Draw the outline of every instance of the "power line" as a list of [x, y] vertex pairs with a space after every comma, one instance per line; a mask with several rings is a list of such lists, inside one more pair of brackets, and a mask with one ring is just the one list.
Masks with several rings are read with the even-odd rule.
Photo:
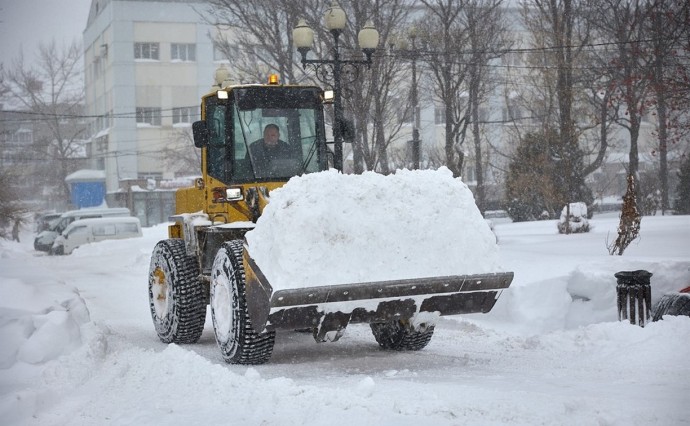
[[[641, 44], [653, 43], [661, 41], [668, 41], [676, 43], [690, 41], [690, 37], [683, 37], [679, 38], [652, 38], [636, 40], [589, 43], [566, 45], [523, 48], [495, 49], [485, 49], [463, 50], [448, 52], [421, 49], [407, 50], [403, 49], [397, 50], [393, 49], [393, 51], [410, 53], [415, 52], [426, 55], [435, 56], [452, 54], [450, 55], [473, 55], [482, 54], [503, 55], [509, 53], [540, 53], [552, 51], [558, 51], [566, 49], [577, 50], [584, 48], [597, 48], [611, 46], [617, 46]], [[349, 51], [356, 52], [354, 48]]]
[[[669, 41], [674, 43], [685, 42], [690, 42], [690, 38], [646, 38], [648, 39], [576, 44], [572, 45], [548, 46], [525, 48], [461, 50], [450, 52], [422, 49], [381, 49], [374, 56], [380, 58], [397, 58], [409, 60], [402, 55], [414, 55], [423, 62], [443, 56], [452, 56], [448, 63], [456, 65], [473, 65], [470, 61], [457, 60], [456, 57], [463, 56], [490, 55], [494, 59], [498, 59], [512, 53], [521, 54], [530, 54], [556, 52], [565, 49], [578, 50], [588, 48], [593, 51], [603, 47], [630, 45], [638, 45], [663, 41]], [[485, 63], [477, 65], [482, 67], [497, 68], [536, 69], [557, 69], [557, 65], [506, 65]], [[610, 65], [604, 66], [579, 66], [566, 68], [580, 70], [600, 70], [611, 69]], [[358, 53], [358, 50], [344, 48], [352, 53]], [[683, 55], [678, 57], [682, 59]]]
[[[136, 118], [139, 114], [136, 112], [129, 112], [114, 114], [109, 113], [97, 115], [89, 115], [69, 113], [54, 113], [14, 110], [0, 110], [0, 113], [2, 113], [35, 116], [64, 119], [81, 119], [92, 118], [96, 119], [101, 118]], [[192, 108], [196, 109], [200, 108], [196, 105], [194, 106], [177, 107], [162, 109], [159, 110], [162, 112], [172, 112], [175, 110], [182, 108]], [[32, 121], [27, 119], [1, 118], [0, 122], [25, 121]], [[172, 114], [170, 115], [160, 115], [161, 118], [168, 118], [176, 116]], [[45, 118], [38, 119], [35, 121], [45, 121]], [[192, 116], [198, 116], [201, 114], [192, 114]], [[145, 109], [149, 107], [141, 107]]]

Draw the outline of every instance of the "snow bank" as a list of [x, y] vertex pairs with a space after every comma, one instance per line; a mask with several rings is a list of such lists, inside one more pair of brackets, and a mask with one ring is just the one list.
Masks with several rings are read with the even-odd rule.
[[8, 368], [16, 363], [41, 364], [67, 354], [82, 345], [80, 325], [90, 322], [88, 309], [76, 289], [57, 283], [28, 284], [16, 279], [5, 279], [0, 287], [0, 359], [0, 368]]
[[471, 190], [446, 168], [435, 171], [400, 171], [387, 176], [369, 172], [361, 175], [346, 175], [331, 171], [293, 178], [283, 187], [272, 192], [271, 199], [254, 229], [246, 234], [250, 253], [275, 289], [281, 289], [383, 280], [494, 272], [500, 270], [495, 237], [477, 209]]

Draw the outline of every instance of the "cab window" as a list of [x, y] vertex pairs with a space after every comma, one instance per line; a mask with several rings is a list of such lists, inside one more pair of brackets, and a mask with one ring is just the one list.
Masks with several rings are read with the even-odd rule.
[[[324, 169], [325, 151], [320, 95], [317, 89], [296, 90], [292, 89], [244, 88], [233, 91], [234, 101], [232, 115], [233, 172], [230, 177], [233, 181], [242, 182], [257, 180], [286, 180], [298, 174], [314, 172]], [[267, 126], [278, 126], [280, 149], [262, 147]]]
[[225, 167], [226, 157], [226, 106], [208, 103], [206, 107], [206, 120], [208, 129], [210, 134], [209, 139], [207, 165], [208, 174], [222, 181], [225, 177], [226, 173]]

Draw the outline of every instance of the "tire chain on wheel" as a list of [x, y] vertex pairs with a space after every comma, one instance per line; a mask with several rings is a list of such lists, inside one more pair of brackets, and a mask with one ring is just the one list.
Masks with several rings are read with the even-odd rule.
[[[166, 343], [197, 343], [203, 331], [206, 313], [206, 300], [205, 289], [199, 279], [199, 268], [195, 258], [187, 254], [184, 239], [167, 239], [159, 242], [154, 250], [154, 256], [161, 256], [157, 259], [152, 258], [149, 280], [149, 298], [151, 313], [159, 338]], [[165, 318], [158, 321], [155, 310], [151, 283], [154, 264], [154, 259], [162, 261], [158, 265], [162, 267], [164, 263], [169, 269], [166, 273], [167, 285], [171, 287], [167, 292], [166, 298], [172, 298]]]
[[[233, 283], [237, 286], [237, 307], [239, 320], [242, 325], [241, 329], [236, 333], [230, 330], [237, 342], [237, 348], [233, 351], [228, 342], [220, 342], [216, 332], [216, 338], [224, 358], [227, 362], [235, 364], [246, 364], [251, 365], [262, 364], [268, 361], [272, 354], [275, 338], [275, 331], [269, 331], [261, 333], [256, 333], [253, 328], [246, 301], [245, 274], [242, 258], [243, 244], [242, 240], [236, 240], [225, 243], [219, 252], [225, 250], [228, 255], [229, 265], [232, 270], [224, 269], [223, 273], [227, 274], [228, 282]], [[215, 314], [212, 307], [212, 315], [214, 319], [214, 328], [216, 325]], [[233, 309], [230, 305], [227, 309]]]
[[409, 350], [420, 350], [427, 346], [433, 336], [434, 326], [429, 326], [423, 331], [416, 331], [411, 329], [400, 321], [396, 320], [385, 323], [371, 323], [370, 326], [373, 334], [376, 340], [383, 349], [400, 351]]
[[664, 315], [671, 315], [675, 316], [682, 315], [690, 316], [690, 295], [685, 293], [670, 293], [662, 296], [654, 306], [652, 317], [653, 322], [654, 321], [662, 320]]

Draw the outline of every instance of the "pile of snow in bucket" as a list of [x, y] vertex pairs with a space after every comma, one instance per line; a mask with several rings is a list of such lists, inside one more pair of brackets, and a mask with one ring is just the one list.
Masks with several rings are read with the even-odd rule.
[[359, 175], [345, 175], [332, 170], [293, 178], [283, 187], [271, 192], [271, 200], [253, 230], [246, 234], [249, 251], [275, 290], [316, 286], [449, 275], [499, 272], [498, 249], [494, 235], [480, 213], [469, 188], [446, 168], [437, 170], [413, 171], [403, 170], [387, 176], [370, 172]]

